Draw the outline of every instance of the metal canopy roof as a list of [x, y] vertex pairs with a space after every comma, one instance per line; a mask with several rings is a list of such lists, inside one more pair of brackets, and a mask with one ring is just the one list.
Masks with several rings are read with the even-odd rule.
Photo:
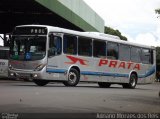
[[[103, 32], [104, 28], [104, 21], [92, 10], [81, 0], [1, 0], [0, 3], [0, 33], [7, 33], [12, 31], [13, 27], [17, 25], [30, 24], [39, 24], [55, 26], [81, 31], [99, 31]], [[87, 11], [88, 11], [88, 15], [84, 13], [84, 8], [86, 12]]]

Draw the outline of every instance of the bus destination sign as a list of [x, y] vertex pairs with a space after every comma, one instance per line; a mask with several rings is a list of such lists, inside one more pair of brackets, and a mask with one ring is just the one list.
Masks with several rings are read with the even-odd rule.
[[45, 27], [33, 27], [29, 26], [31, 27], [16, 27], [13, 32], [14, 35], [47, 35], [47, 28]]

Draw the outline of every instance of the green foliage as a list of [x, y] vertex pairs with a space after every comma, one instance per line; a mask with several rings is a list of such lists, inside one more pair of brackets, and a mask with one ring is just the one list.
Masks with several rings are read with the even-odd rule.
[[124, 36], [122, 36], [119, 30], [114, 30], [114, 29], [109, 27], [105, 27], [105, 33], [108, 34], [114, 35], [120, 37], [121, 40], [123, 40], [127, 41], [127, 38]]
[[160, 14], [160, 9], [156, 9], [155, 12], [156, 14]]
[[[160, 76], [158, 72], [160, 72], [160, 47], [156, 47], [156, 64], [157, 74], [157, 78], [160, 78]], [[160, 15], [160, 9], [156, 9], [155, 12], [155, 13]]]

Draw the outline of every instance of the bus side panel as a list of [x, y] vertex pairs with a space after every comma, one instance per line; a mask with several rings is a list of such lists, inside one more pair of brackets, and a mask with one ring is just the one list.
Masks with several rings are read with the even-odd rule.
[[70, 67], [66, 67], [64, 64], [64, 57], [63, 55], [60, 55], [56, 56], [48, 58], [48, 61], [46, 71], [46, 78], [49, 80], [65, 81], [66, 79], [66, 75], [67, 69]]
[[[115, 71], [115, 67], [109, 67], [109, 62], [111, 61], [107, 59], [88, 57], [78, 56], [70, 55], [66, 55], [66, 58], [65, 57], [64, 55], [64, 59], [65, 59], [67, 59], [63, 62], [69, 66], [66, 67], [70, 67], [72, 65], [77, 65], [80, 69], [81, 73], [81, 77], [80, 81], [86, 81], [90, 82], [88, 81], [95, 82], [106, 82], [121, 83], [121, 80], [124, 79], [118, 72], [118, 75]], [[126, 77], [125, 81], [128, 81]]]
[[53, 58], [48, 58], [47, 73], [47, 79], [52, 80], [57, 80], [62, 81], [67, 80], [67, 76], [66, 75], [69, 68], [73, 66], [77, 66], [80, 70], [80, 73], [81, 77], [80, 81], [97, 82], [102, 82], [121, 83], [128, 83], [129, 81], [129, 75], [132, 70], [134, 70], [137, 72], [138, 76], [138, 83], [145, 83], [152, 82], [154, 72], [154, 66], [152, 65], [137, 63], [133, 63], [128, 70], [128, 67], [130, 67], [126, 64], [129, 62], [125, 62], [125, 67], [121, 67], [123, 66], [121, 62], [123, 61], [117, 61], [117, 65], [115, 66], [109, 67], [112, 60], [106, 59], [105, 58], [101, 65], [101, 58], [86, 57], [73, 55], [68, 55], [62, 54], [62, 55], [51, 57]]
[[128, 78], [129, 80], [129, 74], [131, 69], [127, 69], [127, 62], [123, 62], [123, 64], [121, 61], [112, 59], [103, 58], [99, 58], [99, 61], [97, 62], [97, 66], [94, 68], [97, 69], [101, 72], [102, 72], [102, 76], [101, 78], [102, 82], [118, 83], [127, 83], [129, 82]]
[[78, 58], [83, 59], [85, 63], [83, 64], [80, 63], [79, 66], [80, 66], [81, 74], [81, 81], [86, 81], [91, 82], [89, 81], [94, 82], [100, 82], [102, 81], [102, 77], [101, 72], [102, 72], [99, 68], [98, 66], [99, 60], [98, 58], [88, 57], [79, 56]]
[[155, 69], [155, 65], [147, 64], [142, 64], [142, 67], [141, 72], [138, 72], [138, 83], [153, 83], [155, 79], [155, 74], [156, 70]]
[[[111, 60], [105, 58], [105, 59], [100, 58], [86, 57], [80, 56], [68, 55], [64, 55], [63, 60], [64, 58], [64, 65], [61, 67], [70, 67], [72, 65], [77, 65], [80, 69], [81, 74], [81, 78], [80, 81], [97, 82], [104, 82], [121, 83], [125, 83], [129, 82], [128, 78], [129, 76], [129, 72], [131, 71], [127, 70], [119, 72], [121, 71], [117, 69], [116, 69], [118, 65], [114, 67], [110, 67], [110, 62]], [[127, 76], [126, 71], [128, 72], [128, 74]]]

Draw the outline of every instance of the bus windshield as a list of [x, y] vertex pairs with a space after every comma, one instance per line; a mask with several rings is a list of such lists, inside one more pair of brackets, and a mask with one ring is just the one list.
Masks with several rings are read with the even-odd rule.
[[45, 36], [29, 36], [31, 37], [27, 36], [13, 36], [11, 41], [10, 50], [10, 58], [14, 60], [28, 61], [39, 60], [45, 57], [46, 53], [46, 41], [47, 37]]

